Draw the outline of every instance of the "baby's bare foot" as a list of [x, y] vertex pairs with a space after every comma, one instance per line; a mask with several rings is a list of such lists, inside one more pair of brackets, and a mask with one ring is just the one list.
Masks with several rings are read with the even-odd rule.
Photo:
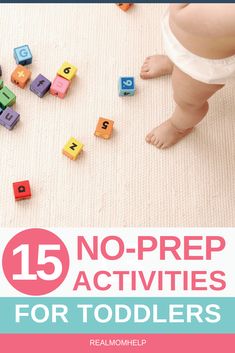
[[169, 58], [165, 55], [155, 55], [146, 58], [141, 68], [140, 77], [143, 79], [147, 79], [156, 78], [164, 75], [171, 74], [173, 69], [173, 64]]
[[152, 144], [158, 148], [163, 149], [167, 148], [175, 144], [193, 130], [193, 128], [190, 128], [186, 130], [180, 130], [178, 129], [172, 124], [171, 119], [169, 119], [151, 131], [146, 137], [146, 141], [151, 144]]

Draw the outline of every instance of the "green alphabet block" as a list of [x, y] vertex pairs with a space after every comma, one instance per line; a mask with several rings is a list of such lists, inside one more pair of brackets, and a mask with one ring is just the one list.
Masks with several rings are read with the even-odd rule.
[[15, 94], [11, 91], [5, 86], [1, 89], [0, 90], [0, 106], [3, 110], [4, 109], [11, 106], [16, 102], [16, 98]]

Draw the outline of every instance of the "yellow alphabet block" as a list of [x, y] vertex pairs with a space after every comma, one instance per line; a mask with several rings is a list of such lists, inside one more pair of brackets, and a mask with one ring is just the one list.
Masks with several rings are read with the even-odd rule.
[[72, 160], [76, 160], [78, 157], [78, 156], [82, 150], [84, 146], [84, 145], [73, 137], [71, 137], [68, 141], [64, 147], [62, 151], [63, 154]]
[[75, 76], [77, 71], [77, 67], [67, 62], [64, 62], [60, 68], [57, 73], [60, 77], [61, 76], [70, 81]]

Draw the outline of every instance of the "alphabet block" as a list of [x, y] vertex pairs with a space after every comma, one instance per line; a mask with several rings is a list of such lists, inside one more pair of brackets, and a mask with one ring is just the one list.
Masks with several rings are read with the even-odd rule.
[[0, 124], [7, 128], [8, 130], [12, 130], [19, 120], [20, 118], [20, 114], [19, 114], [12, 109], [13, 108], [8, 107], [1, 113], [0, 114]]
[[19, 64], [13, 72], [11, 76], [11, 82], [15, 84], [21, 88], [24, 88], [29, 80], [30, 80], [31, 75], [31, 71], [24, 67], [25, 66], [20, 65]]
[[28, 45], [24, 45], [22, 46], [16, 48], [15, 47], [13, 52], [15, 60], [17, 65], [19, 64], [24, 66], [32, 63], [32, 54]]
[[122, 10], [125, 11], [125, 12], [129, 10], [129, 8], [134, 4], [132, 3], [119, 3], [115, 4]]
[[119, 86], [118, 84], [119, 90], [119, 96], [133, 96], [135, 93], [135, 84], [134, 77], [120, 77], [119, 80]]
[[77, 71], [77, 67], [67, 62], [64, 62], [60, 68], [57, 73], [60, 77], [61, 76], [70, 81], [75, 76]]
[[68, 80], [62, 77], [57, 75], [52, 84], [50, 88], [50, 92], [51, 94], [59, 97], [60, 98], [64, 98], [69, 88], [70, 84], [71, 81]]
[[47, 78], [40, 74], [32, 81], [32, 82], [30, 86], [30, 90], [34, 93], [41, 98], [49, 91], [51, 84], [51, 83]]
[[0, 106], [3, 110], [4, 109], [8, 106], [12, 106], [15, 102], [16, 101], [16, 97], [14, 93], [11, 91], [5, 86], [0, 90]]
[[15, 199], [17, 201], [30, 198], [31, 196], [31, 191], [30, 184], [28, 180], [24, 181], [18, 182], [13, 183], [13, 187]]
[[101, 137], [105, 139], [109, 139], [111, 137], [113, 129], [114, 121], [109, 119], [101, 118], [99, 118], [96, 128], [95, 132], [94, 133], [95, 136]]
[[63, 154], [72, 160], [76, 160], [78, 157], [78, 156], [82, 150], [84, 146], [84, 145], [73, 137], [71, 137], [68, 141], [64, 147], [62, 151]]

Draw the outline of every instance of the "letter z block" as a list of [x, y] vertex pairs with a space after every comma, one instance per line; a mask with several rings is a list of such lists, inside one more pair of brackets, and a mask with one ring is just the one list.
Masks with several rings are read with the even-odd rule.
[[20, 118], [20, 114], [14, 111], [12, 108], [8, 107], [5, 110], [0, 113], [0, 124], [7, 128], [8, 130], [12, 130], [19, 120]]
[[24, 181], [18, 182], [13, 183], [13, 187], [15, 199], [17, 201], [25, 199], [31, 198], [31, 191], [30, 184], [28, 180]]
[[0, 90], [0, 106], [2, 109], [6, 109], [6, 107], [11, 106], [16, 102], [16, 98], [15, 94], [11, 91], [5, 86]]
[[16, 61], [17, 66], [18, 64], [23, 65], [27, 65], [32, 63], [32, 54], [28, 45], [24, 45], [16, 48], [14, 48], [13, 54]]
[[64, 98], [67, 93], [68, 90], [70, 85], [70, 81], [62, 77], [57, 75], [52, 84], [50, 88], [50, 92], [51, 94], [59, 97], [60, 98]]
[[129, 10], [129, 8], [134, 4], [132, 3], [119, 3], [115, 4], [122, 10], [125, 11], [125, 12]]
[[84, 145], [73, 137], [71, 137], [64, 147], [62, 151], [63, 154], [72, 160], [76, 160], [78, 157], [78, 156], [82, 150], [84, 146]]
[[57, 73], [60, 77], [61, 76], [70, 81], [75, 76], [77, 71], [77, 67], [67, 62], [64, 62], [60, 68]]
[[18, 65], [14, 71], [11, 76], [11, 82], [15, 84], [21, 88], [24, 88], [29, 80], [30, 80], [31, 75], [31, 71], [24, 67], [25, 66], [19, 65]]
[[99, 118], [94, 135], [105, 139], [109, 139], [111, 137], [113, 129], [114, 121], [110, 120], [111, 119]]
[[135, 82], [134, 77], [120, 77], [119, 80], [119, 86], [118, 84], [119, 90], [119, 96], [133, 96], [135, 93]]

